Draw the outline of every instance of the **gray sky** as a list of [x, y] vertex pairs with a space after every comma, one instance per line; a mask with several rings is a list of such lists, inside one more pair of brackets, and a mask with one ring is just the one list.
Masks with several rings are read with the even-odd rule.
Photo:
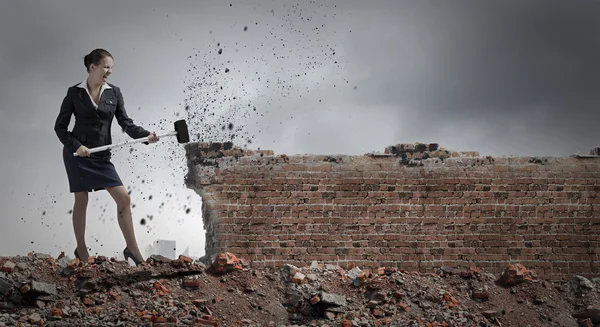
[[[127, 110], [136, 123], [156, 132], [171, 131], [173, 120], [187, 118], [192, 140], [227, 141], [235, 133], [234, 142], [286, 154], [310, 153], [363, 154], [397, 143], [436, 142], [449, 149], [479, 152], [483, 155], [532, 155], [567, 156], [599, 145], [600, 65], [600, 2], [589, 0], [567, 1], [397, 1], [278, 1], [158, 1], [0, 0], [0, 133], [2, 152], [1, 170], [3, 223], [0, 233], [0, 254], [11, 255], [35, 251], [56, 254], [63, 250], [70, 254], [75, 245], [69, 213], [73, 204], [61, 156], [62, 146], [52, 128], [67, 88], [86, 78], [82, 57], [96, 47], [106, 48], [115, 56], [115, 66], [110, 81], [123, 89]], [[173, 138], [165, 138], [153, 146], [134, 145], [113, 151], [113, 161], [126, 186], [132, 189], [133, 215], [141, 248], [160, 238], [177, 240], [179, 254], [189, 245], [192, 254], [203, 255], [204, 237], [198, 196], [183, 186], [185, 164], [183, 147]], [[88, 244], [94, 252], [110, 255], [123, 249], [124, 242], [115, 219], [115, 204], [106, 192], [92, 193], [88, 212]], [[114, 122], [113, 142], [129, 139]]]

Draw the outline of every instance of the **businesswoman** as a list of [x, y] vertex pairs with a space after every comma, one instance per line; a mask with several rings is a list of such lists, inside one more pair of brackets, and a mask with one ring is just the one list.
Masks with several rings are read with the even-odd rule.
[[[126, 247], [123, 252], [125, 259], [131, 258], [137, 266], [144, 262], [135, 237], [131, 211], [131, 202], [130, 197], [111, 161], [111, 150], [90, 153], [89, 148], [111, 144], [111, 125], [114, 117], [125, 133], [134, 138], [149, 137], [145, 144], [158, 142], [158, 138], [155, 133], [151, 133], [143, 128], [134, 124], [133, 120], [127, 115], [121, 90], [116, 86], [106, 82], [113, 69], [113, 56], [105, 49], [95, 49], [84, 57], [84, 62], [88, 75], [81, 83], [68, 88], [55, 123], [54, 129], [63, 146], [63, 159], [68, 179], [70, 192], [74, 194], [74, 203], [72, 217], [77, 246], [74, 255], [86, 264], [89, 256], [85, 240], [86, 214], [89, 192], [106, 189], [116, 203], [118, 222], [126, 242]], [[72, 116], [76, 117], [72, 131], [67, 130]], [[74, 156], [75, 151], [78, 156]]]

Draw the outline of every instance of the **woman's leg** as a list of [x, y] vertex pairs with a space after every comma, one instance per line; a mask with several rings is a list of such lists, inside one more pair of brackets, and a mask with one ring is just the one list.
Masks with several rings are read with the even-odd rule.
[[119, 186], [115, 187], [107, 187], [106, 189], [115, 201], [117, 206], [117, 212], [118, 222], [126, 242], [126, 246], [133, 254], [136, 257], [142, 261], [144, 261], [143, 257], [138, 247], [135, 235], [131, 211], [131, 199], [127, 191], [124, 186]]
[[72, 217], [74, 231], [77, 244], [77, 251], [81, 261], [85, 263], [89, 262], [88, 261], [89, 255], [87, 248], [85, 239], [86, 219], [86, 214], [88, 202], [88, 192], [75, 192], [74, 194], [75, 198]]

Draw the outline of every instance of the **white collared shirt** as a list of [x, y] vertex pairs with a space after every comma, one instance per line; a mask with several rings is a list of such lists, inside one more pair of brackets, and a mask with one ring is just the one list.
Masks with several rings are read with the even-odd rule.
[[[95, 103], [87, 86], [87, 77], [84, 81], [77, 85], [77, 87], [79, 87], [85, 89], [95, 109], [98, 109], [98, 105]], [[111, 89], [111, 86], [106, 83], [104, 83], [101, 87], [99, 98], [101, 98], [101, 96], [104, 90], [109, 89]]]

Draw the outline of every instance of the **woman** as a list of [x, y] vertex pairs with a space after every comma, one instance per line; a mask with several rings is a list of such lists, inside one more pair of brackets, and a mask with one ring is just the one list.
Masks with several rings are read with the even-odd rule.
[[[127, 115], [124, 105], [123, 96], [118, 86], [107, 83], [107, 79], [112, 72], [113, 58], [109, 52], [103, 49], [96, 49], [84, 57], [84, 62], [88, 75], [82, 83], [69, 87], [56, 120], [54, 129], [63, 146], [63, 159], [69, 183], [70, 192], [74, 193], [73, 226], [77, 243], [77, 247], [73, 254], [83, 262], [88, 263], [89, 255], [85, 240], [86, 213], [89, 192], [106, 189], [116, 203], [118, 222], [126, 242], [126, 247], [123, 252], [125, 260], [132, 259], [136, 265], [142, 264], [144, 260], [136, 241], [131, 213], [131, 202], [130, 197], [114, 167], [110, 160], [111, 152], [107, 150], [90, 154], [89, 149], [112, 143], [111, 134], [111, 126], [114, 116], [124, 132], [133, 138], [149, 137], [145, 144], [158, 142], [158, 136], [137, 125]], [[71, 132], [67, 131], [72, 115], [75, 116], [75, 124]]]

